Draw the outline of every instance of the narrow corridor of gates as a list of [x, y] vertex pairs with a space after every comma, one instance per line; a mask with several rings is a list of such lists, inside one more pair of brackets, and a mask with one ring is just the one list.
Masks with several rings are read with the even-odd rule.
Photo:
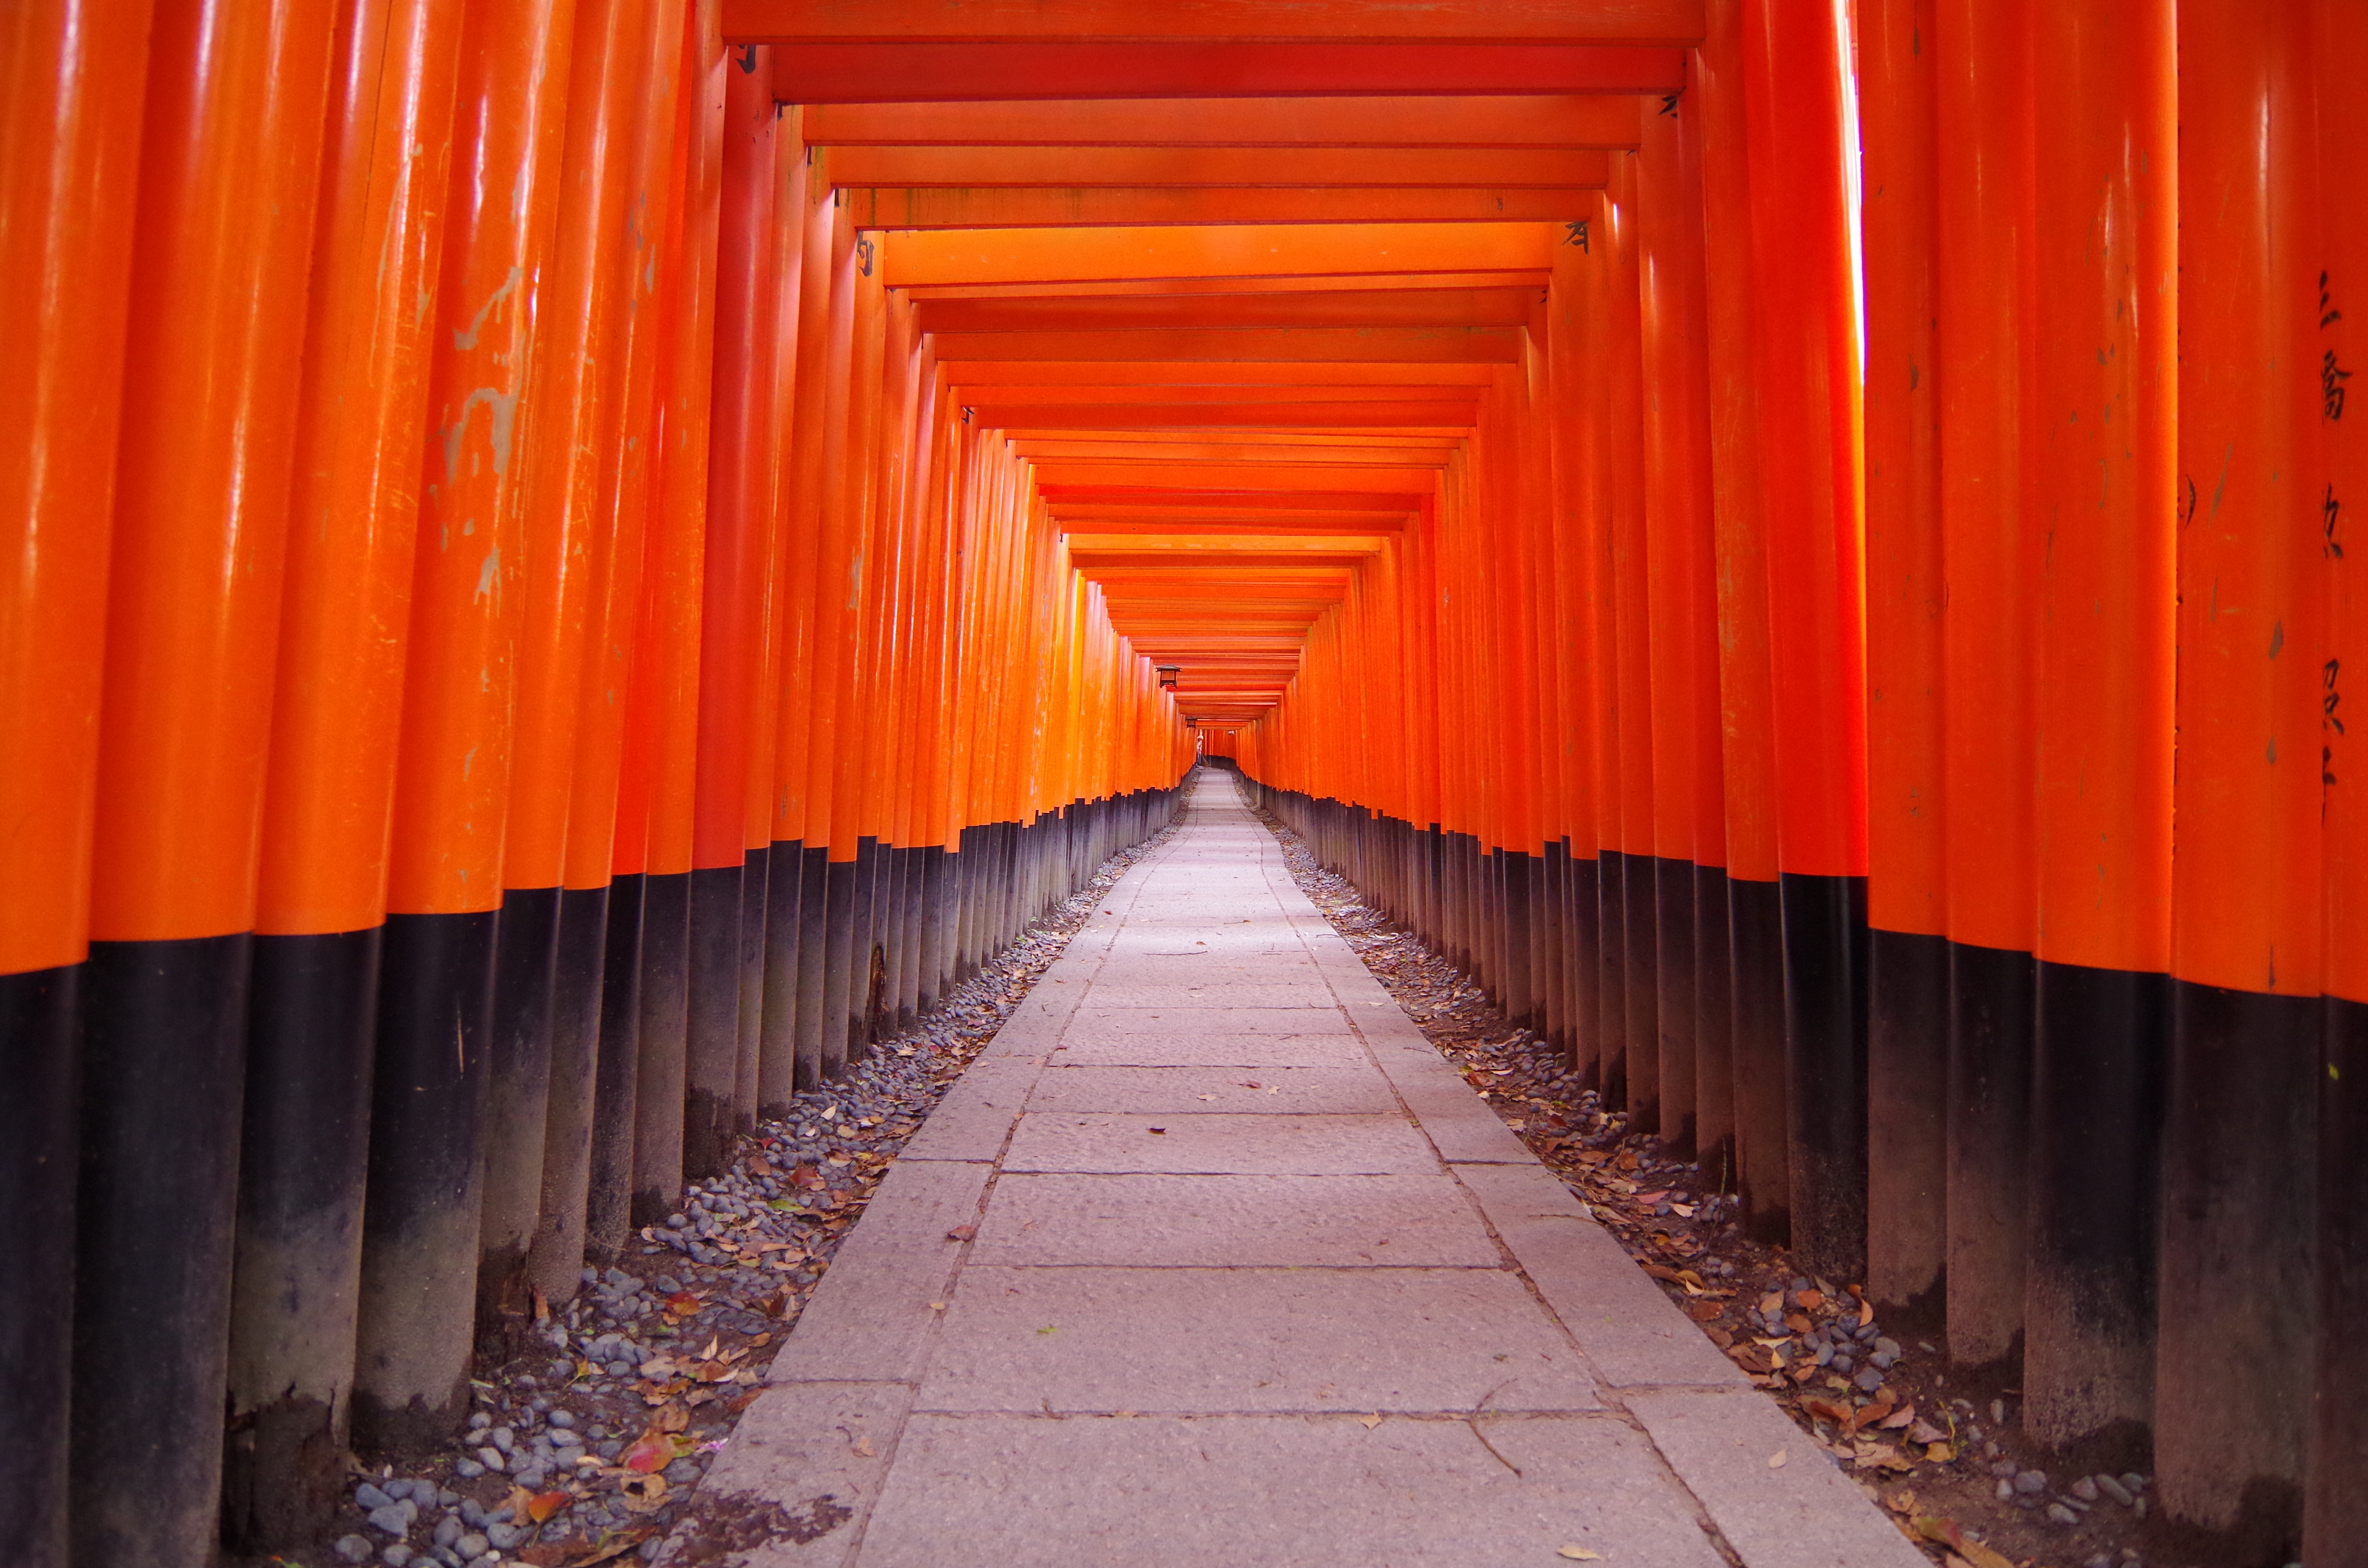
[[1679, 1311], [1444, 1061], [1296, 886], [1230, 773], [1205, 768], [1192, 779], [1178, 831], [1122, 877], [905, 1153], [774, 1365], [770, 1383], [706, 1484], [723, 1497], [829, 1527], [763, 1561], [916, 1565], [965, 1558], [1038, 1568], [1093, 1564], [1645, 1562], [1677, 1568], [1796, 1561], [1913, 1568], [1924, 1558]]
[[2368, 8], [2352, 0], [14, 0], [0, 14], [0, 1549], [31, 1568], [179, 1568], [317, 1540], [355, 1449], [404, 1454], [454, 1437], [482, 1371], [800, 1091], [836, 1078], [1172, 812], [1194, 759], [1208, 757], [1568, 1058], [1602, 1101], [1728, 1186], [1752, 1234], [1930, 1332], [1956, 1378], [2016, 1390], [2026, 1434], [2066, 1462], [2154, 1472], [2148, 1549], [2169, 1562], [2368, 1564], [2368, 768], [2351, 749], [2368, 457], [2349, 384], [2368, 357]]

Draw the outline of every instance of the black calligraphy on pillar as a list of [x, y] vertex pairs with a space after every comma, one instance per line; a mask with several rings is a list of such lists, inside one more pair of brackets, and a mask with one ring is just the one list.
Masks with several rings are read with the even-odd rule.
[[2340, 560], [2345, 556], [2340, 531], [2341, 504], [2330, 482], [2326, 487], [2322, 504], [2323, 537], [2323, 551], [2329, 558]]

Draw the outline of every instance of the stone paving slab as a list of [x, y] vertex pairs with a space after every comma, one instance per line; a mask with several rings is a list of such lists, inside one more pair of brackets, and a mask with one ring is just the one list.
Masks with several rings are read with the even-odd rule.
[[1156, 1113], [1254, 1110], [1283, 1113], [1398, 1114], [1401, 1107], [1386, 1083], [1360, 1068], [1295, 1067], [1102, 1067], [1065, 1065], [1036, 1077], [1027, 1103], [1031, 1110]]
[[1001, 1177], [971, 1256], [973, 1263], [1147, 1267], [1502, 1267], [1502, 1254], [1474, 1221], [1465, 1196], [1444, 1174], [1363, 1176], [1018, 1175]]
[[1069, 1042], [1124, 1035], [1188, 1035], [1209, 1039], [1265, 1036], [1328, 1034], [1354, 1040], [1355, 1034], [1347, 1017], [1331, 1003], [1261, 1006], [1227, 1000], [1202, 1005], [1154, 1005], [1144, 1006], [1109, 1006], [1097, 1003], [1078, 1008], [1069, 1018]]
[[1356, 1416], [1051, 1418], [914, 1415], [862, 1544], [866, 1568], [943, 1568], [950, 1561], [1007, 1568], [1309, 1568], [1363, 1563], [1406, 1568], [1544, 1568], [1563, 1545], [1586, 1543], [1609, 1563], [1654, 1568], [1721, 1568], [1722, 1561], [1694, 1521], [1691, 1505], [1642, 1436], [1603, 1417], [1491, 1418], [1482, 1427], [1500, 1461], [1463, 1419], [1386, 1419], [1370, 1429]]
[[1378, 1115], [1290, 1115], [1269, 1109], [1254, 1113], [1055, 1113], [1038, 1110], [1023, 1117], [1001, 1164], [1007, 1172], [1353, 1175], [1426, 1172], [1436, 1168], [1436, 1158], [1427, 1142], [1400, 1110]]
[[1205, 1413], [1278, 1412], [1589, 1411], [1603, 1408], [1593, 1380], [1570, 1345], [1510, 1270], [1009, 1268], [979, 1266], [965, 1269], [916, 1408], [933, 1411]]
[[1132, 867], [905, 1149], [787, 1340], [764, 1391], [703, 1484], [700, 1514], [738, 1531], [723, 1561], [753, 1568], [1081, 1565], [1547, 1565], [1568, 1545], [1620, 1568], [1913, 1568], [1923, 1561], [1847, 1477], [1713, 1346], [1445, 1062], [1289, 878], [1280, 849], [1219, 776], [1196, 782], [1181, 831]]

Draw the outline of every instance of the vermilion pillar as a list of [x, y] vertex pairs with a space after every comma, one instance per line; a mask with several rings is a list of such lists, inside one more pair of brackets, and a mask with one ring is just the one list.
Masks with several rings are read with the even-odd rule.
[[1868, 1289], [1878, 1302], [1904, 1306], [1931, 1293], [1944, 1267], [1947, 948], [1943, 933], [1941, 618], [1943, 602], [1936, 417], [1942, 369], [1934, 354], [1939, 40], [1934, 0], [1888, 0], [1859, 7], [1859, 78], [1864, 178], [1862, 226], [1866, 302], [1866, 606], [1868, 653], [1869, 924]]
[[150, 37], [104, 664], [83, 1063], [87, 1082], [77, 1251], [71, 1497], [74, 1561], [95, 1567], [172, 1568], [211, 1556], [219, 1532], [222, 1424], [249, 967], [303, 329], [300, 301], [311, 259], [332, 18], [317, 6], [288, 5], [248, 13], [163, 7]]
[[1770, 701], [1770, 631], [1761, 475], [1763, 460], [1753, 297], [1755, 269], [1741, 0], [1709, 0], [1705, 40], [1693, 55], [1690, 98], [1702, 115], [1713, 520], [1721, 647], [1720, 667], [1738, 1183], [1749, 1227], [1762, 1239], [1781, 1240], [1790, 1233], [1792, 1191], [1785, 1061], [1775, 740]]
[[2033, 132], [2032, 7], [2016, 0], [1940, 0], [1935, 35], [1939, 117], [1934, 334], [1938, 377], [1939, 517], [1946, 587], [1941, 621], [1942, 770], [1948, 805], [1940, 834], [1948, 954], [1948, 1346], [1956, 1364], [1983, 1366], [2009, 1357], [2021, 1325], [2035, 930], [2032, 649], [2035, 607], [2031, 595], [2044, 543], [2032, 516], [2027, 361], [2031, 355]]
[[[463, 8], [441, 271], [436, 287], [422, 468], [383, 936], [362, 1265], [355, 1416], [361, 1430], [445, 1432], [463, 1419], [474, 1313], [496, 937], [510, 954], [503, 884], [513, 751], [513, 697], [526, 560], [527, 393], [540, 356], [535, 333], [553, 231], [573, 11], [567, 0], [519, 6]], [[516, 933], [530, 953], [533, 921]]]
[[1770, 705], [1775, 742], [1779, 865], [1782, 886], [1793, 1241], [1803, 1264], [1835, 1279], [1863, 1278], [1865, 1212], [1865, 753], [1861, 473], [1850, 71], [1835, 11], [1815, 0], [1747, 0], [1742, 8], [1743, 70], [1752, 238], [1752, 352], [1761, 452], [1783, 454], [1782, 479], [1761, 488], [1770, 624]]
[[[2356, 412], [2347, 403], [2341, 419], [2328, 419], [2322, 402], [2319, 431], [2325, 467], [2318, 545], [2328, 594], [2328, 636], [2321, 675], [2321, 782], [2325, 804], [2326, 979], [2324, 1072], [2320, 1074], [2317, 1327], [2302, 1556], [2310, 1562], [2353, 1562], [2368, 1540], [2368, 1497], [2353, 1481], [2357, 1456], [2368, 1450], [2368, 1358], [2357, 1335], [2348, 1333], [2350, 1306], [2368, 1286], [2368, 1212], [2350, 1197], [2368, 1189], [2368, 699], [2357, 695], [2368, 686], [2368, 545], [2357, 518], [2368, 514], [2368, 409]], [[2317, 314], [2322, 371], [2330, 353], [2339, 370], [2368, 361], [2368, 302], [2337, 303], [2335, 282], [2368, 279], [2368, 214], [2351, 196], [2352, 157], [2368, 126], [2368, 13], [2334, 0], [2317, 5], [2311, 55], [2317, 65], [2318, 212], [2329, 298]]]
[[2133, 1455], [2152, 1406], [2157, 1119], [2166, 1021], [2173, 726], [2172, 560], [2176, 539], [2178, 143], [2172, 7], [2168, 0], [2120, 1], [2037, 7], [2036, 101], [2049, 107], [2045, 148], [2035, 165], [2032, 507], [2046, 544], [2038, 567], [2035, 631], [2037, 974], [2022, 1381], [2026, 1426], [2057, 1444], [2112, 1432]]
[[2180, 72], [2178, 692], [2170, 945], [2172, 1054], [2165, 1103], [2155, 1438], [2162, 1506], [2173, 1518], [2235, 1536], [2232, 1556], [2290, 1552], [2298, 1535], [2307, 1371], [2298, 1358], [2261, 1359], [2312, 1336], [2314, 1299], [2305, 1290], [2231, 1297], [2223, 1285], [2236, 1266], [2267, 1278], [2305, 1278], [2311, 1260], [2324, 920], [2321, 869], [2326, 631], [2323, 437], [2356, 412], [2320, 317], [2345, 307], [2319, 239], [2308, 10], [2188, 0], [2178, 14], [2180, 60], [2211, 67]]
[[343, 1491], [352, 1397], [373, 1058], [398, 749], [434, 320], [418, 303], [434, 293], [441, 241], [461, 17], [450, 0], [394, 0], [344, 7], [336, 34], [300, 401], [272, 731], [264, 801], [239, 1206], [225, 1507], [229, 1535], [254, 1551], [292, 1549], [327, 1528]]
[[[0, 732], [16, 738], [0, 776], [0, 1178], [13, 1198], [0, 1213], [0, 1244], [20, 1261], [0, 1287], [0, 1406], [25, 1411], [67, 1408], [74, 1303], [75, 1009], [87, 950], [92, 835], [117, 436], [150, 18], [148, 4], [55, 0], [15, 7], [0, 25], [0, 339], [12, 345], [13, 370], [0, 381]], [[17, 1479], [0, 1492], [0, 1535], [30, 1568], [62, 1568], [67, 1560], [68, 1426], [56, 1420], [0, 1428], [0, 1469]]]

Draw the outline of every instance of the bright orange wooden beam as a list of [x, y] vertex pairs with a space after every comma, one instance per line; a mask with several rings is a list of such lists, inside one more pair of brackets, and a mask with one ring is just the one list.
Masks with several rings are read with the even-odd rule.
[[917, 324], [929, 332], [1126, 330], [1222, 324], [1227, 327], [1343, 325], [1525, 325], [1538, 292], [1520, 286], [1482, 289], [1413, 289], [1347, 291], [1323, 290], [1241, 297], [1175, 296], [928, 301], [916, 304]]
[[1639, 142], [1640, 101], [1620, 96], [1169, 99], [815, 105], [805, 112], [803, 140], [815, 145], [1396, 146], [1629, 148]]
[[939, 334], [933, 340], [939, 361], [952, 367], [965, 361], [1014, 359], [1076, 364], [1149, 358], [1176, 362], [1213, 361], [1235, 364], [1333, 360], [1398, 365], [1437, 362], [1462, 364], [1516, 364], [1522, 356], [1522, 336], [1519, 328], [1382, 328], [1192, 329], [1131, 332]]
[[858, 187], [840, 191], [856, 228], [918, 231], [1031, 228], [1076, 229], [1231, 224], [1494, 223], [1508, 221], [1558, 222], [1572, 219], [1588, 189], [1520, 188], [1218, 187], [1179, 186], [1141, 187]]
[[834, 187], [1413, 187], [1568, 189], [1601, 187], [1608, 177], [1610, 154], [1600, 151], [1552, 149], [1030, 147], [838, 147], [815, 153], [816, 176]]
[[953, 233], [896, 233], [881, 237], [882, 277], [890, 287], [939, 283], [1031, 282], [1193, 278], [1319, 277], [1329, 273], [1361, 274], [1536, 270], [1550, 267], [1554, 249], [1571, 236], [1552, 224], [1514, 222], [1459, 224], [1247, 225], [1235, 228], [1158, 227], [1053, 233], [1024, 229]]
[[1412, 42], [1482, 41], [1564, 45], [1577, 41], [1684, 46], [1703, 36], [1702, 0], [1433, 0], [1419, 6], [1379, 6], [1359, 0], [1275, 5], [1271, 0], [1175, 0], [1155, 7], [1130, 0], [724, 0], [723, 29], [730, 41], [809, 43], [871, 40], [925, 42], [1096, 40], [1240, 41], [1322, 40], [1344, 36]]

